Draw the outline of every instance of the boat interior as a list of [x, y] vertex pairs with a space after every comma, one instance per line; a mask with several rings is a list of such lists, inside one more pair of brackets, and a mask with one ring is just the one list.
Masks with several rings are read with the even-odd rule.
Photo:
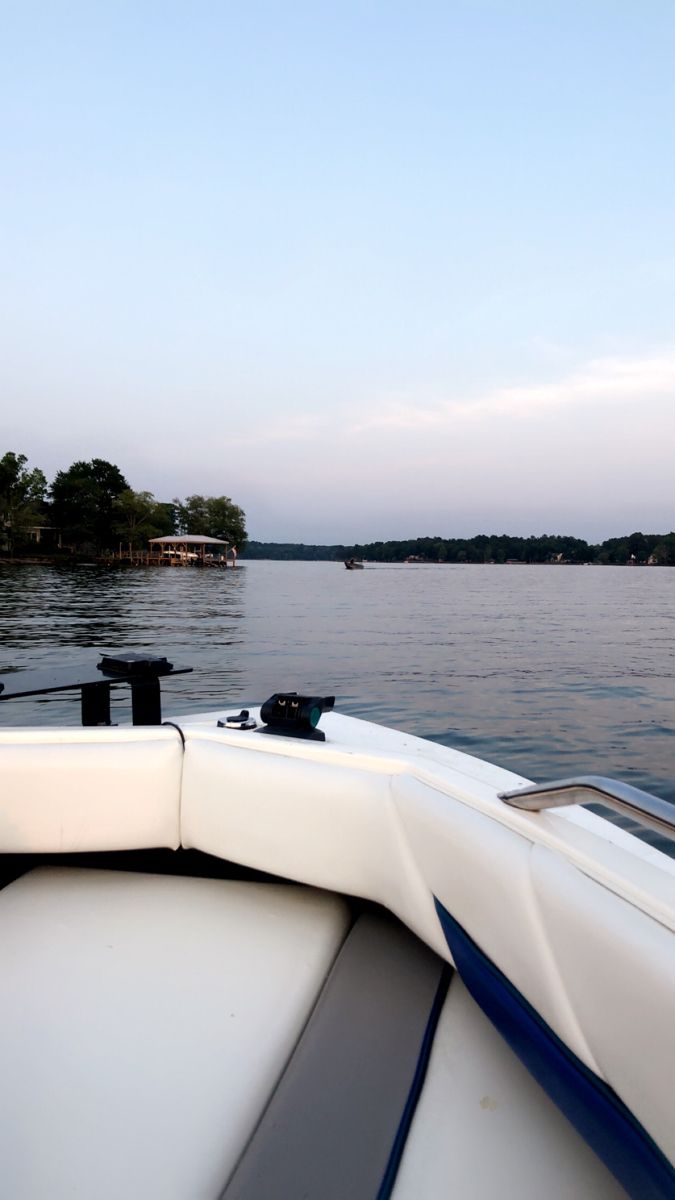
[[385, 1200], [439, 1200], [443, 1197], [597, 1198], [672, 1196], [674, 1138], [668, 1102], [673, 1074], [672, 863], [590, 812], [523, 814], [498, 803], [495, 789], [524, 782], [511, 774], [453, 751], [335, 714], [327, 716], [325, 745], [217, 727], [218, 713], [155, 728], [0, 730], [0, 939], [2, 959], [0, 1058], [4, 1083], [0, 1139], [5, 1194], [15, 1200], [84, 1196], [197, 1200]]

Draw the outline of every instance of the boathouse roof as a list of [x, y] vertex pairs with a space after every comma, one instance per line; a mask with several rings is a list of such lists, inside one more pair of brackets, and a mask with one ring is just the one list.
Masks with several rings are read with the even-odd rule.
[[200, 535], [170, 535], [149, 539], [150, 544], [179, 545], [191, 544], [194, 545], [226, 545], [230, 544], [221, 539]]

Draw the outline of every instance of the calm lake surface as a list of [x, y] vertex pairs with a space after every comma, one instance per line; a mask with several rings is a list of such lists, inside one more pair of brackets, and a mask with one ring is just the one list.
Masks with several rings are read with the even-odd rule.
[[[537, 781], [587, 772], [618, 777], [675, 802], [675, 569], [554, 566], [374, 566], [350, 573], [339, 563], [251, 562], [232, 570], [0, 567], [0, 671], [88, 660], [84, 650], [148, 649], [195, 668], [193, 674], [165, 681], [164, 714], [260, 702], [274, 691], [293, 690], [335, 695], [338, 710], [388, 724], [489, 759]], [[2, 703], [2, 725], [79, 723], [79, 702], [69, 696]], [[127, 690], [121, 688], [113, 719], [125, 720]]]

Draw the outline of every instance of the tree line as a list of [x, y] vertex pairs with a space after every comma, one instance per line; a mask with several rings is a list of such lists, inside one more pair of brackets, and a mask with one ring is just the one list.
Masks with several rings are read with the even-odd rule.
[[22, 555], [34, 550], [38, 529], [41, 548], [55, 549], [58, 544], [67, 553], [101, 554], [119, 549], [120, 544], [133, 550], [145, 547], [150, 538], [169, 535], [199, 534], [222, 539], [242, 549], [247, 539], [244, 511], [227, 496], [209, 497], [194, 495], [168, 502], [157, 501], [151, 491], [134, 491], [118, 466], [100, 458], [75, 462], [67, 469], [58, 472], [50, 484], [40, 468], [29, 468], [26, 455], [9, 451], [0, 458], [0, 551], [10, 555]]
[[590, 544], [584, 540], [565, 535], [546, 535], [523, 537], [481, 534], [469, 539], [429, 537], [395, 541], [379, 541], [365, 544], [325, 546], [249, 541], [245, 557], [283, 560], [338, 561], [354, 558], [377, 562], [403, 562], [409, 559], [433, 563], [566, 563], [675, 565], [675, 532], [664, 534], [646, 534], [636, 532], [620, 538], [608, 539], [599, 544]]
[[158, 501], [150, 491], [133, 491], [119, 467], [101, 458], [75, 462], [66, 470], [58, 471], [50, 485], [42, 469], [29, 467], [26, 455], [7, 451], [0, 460], [0, 552], [16, 556], [34, 551], [36, 530], [44, 531], [39, 546], [52, 550], [59, 540], [66, 553], [102, 554], [120, 547], [142, 549], [150, 538], [177, 534], [201, 534], [225, 540], [251, 558], [339, 561], [357, 557], [376, 562], [402, 562], [410, 558], [433, 563], [575, 563], [675, 565], [675, 532], [647, 534], [637, 532], [594, 545], [572, 536], [547, 534], [527, 537], [482, 534], [469, 539], [430, 537], [349, 545], [315, 545], [247, 541], [244, 511], [227, 496], [209, 497], [194, 495], [168, 502]]

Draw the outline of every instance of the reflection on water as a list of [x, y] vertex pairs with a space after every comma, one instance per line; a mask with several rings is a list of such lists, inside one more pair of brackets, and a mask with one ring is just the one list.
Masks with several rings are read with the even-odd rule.
[[[176, 702], [183, 709], [201, 707], [201, 701], [219, 705], [225, 697], [241, 690], [242, 673], [237, 654], [243, 639], [243, 595], [246, 585], [246, 571], [210, 572], [147, 569], [120, 571], [95, 568], [57, 569], [19, 566], [0, 573], [0, 672], [28, 666], [35, 668], [88, 660], [105, 650], [137, 649], [166, 654], [173, 662], [200, 667], [198, 676], [181, 676], [165, 684], [165, 708]], [[0, 712], [3, 724], [78, 722], [80, 701], [73, 694], [13, 702]], [[115, 693], [116, 719], [125, 720], [128, 714], [128, 689]]]
[[[251, 562], [234, 571], [16, 567], [0, 567], [0, 671], [86, 657], [79, 650], [147, 649], [194, 666], [195, 673], [167, 681], [163, 688], [167, 713], [259, 701], [274, 691], [297, 689], [337, 694], [338, 709], [386, 723], [490, 759], [536, 780], [586, 772], [616, 776], [675, 802], [673, 754], [675, 655], [674, 626], [675, 570], [579, 567], [469, 566], [385, 566], [347, 573], [341, 564]], [[68, 697], [10, 703], [0, 706], [2, 724], [79, 721], [78, 701]], [[120, 691], [119, 720], [126, 716], [126, 693]]]

